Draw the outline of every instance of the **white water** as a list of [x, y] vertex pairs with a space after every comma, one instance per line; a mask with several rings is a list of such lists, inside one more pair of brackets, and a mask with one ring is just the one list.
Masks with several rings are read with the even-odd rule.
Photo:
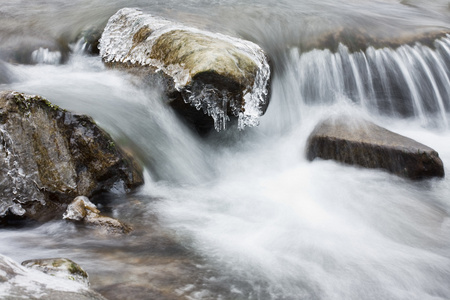
[[[380, 14], [396, 27], [415, 22], [427, 25], [449, 25], [441, 15], [443, 2], [436, 1], [429, 5], [411, 0], [417, 7], [400, 5], [397, 1], [347, 1], [341, 4], [347, 9], [346, 14], [331, 3], [312, 4], [307, 1], [281, 2], [273, 7], [262, 1], [257, 3], [188, 1], [190, 5], [170, 1], [156, 6], [155, 10], [203, 26], [214, 18], [227, 33], [240, 32], [260, 42], [272, 58], [275, 66], [271, 103], [259, 126], [239, 131], [235, 128], [201, 139], [184, 126], [163, 102], [157, 86], [139, 87], [131, 75], [105, 69], [99, 57], [73, 52], [65, 65], [16, 65], [5, 63], [11, 83], [0, 85], [0, 89], [11, 89], [41, 95], [69, 110], [90, 114], [121, 143], [134, 150], [148, 168], [147, 184], [124, 204], [117, 199], [110, 214], [134, 225], [137, 233], [120, 239], [99, 237], [59, 220], [36, 228], [0, 229], [0, 252], [19, 261], [32, 258], [64, 256], [77, 261], [90, 273], [92, 287], [100, 289], [111, 284], [125, 283], [143, 286], [151, 290], [169, 286], [173, 296], [185, 299], [447, 299], [450, 294], [450, 178], [412, 182], [378, 170], [367, 170], [327, 161], [308, 162], [304, 156], [307, 137], [319, 120], [330, 115], [344, 113], [366, 118], [393, 131], [406, 135], [435, 149], [443, 160], [446, 174], [450, 174], [449, 82], [450, 46], [448, 37], [435, 42], [435, 49], [420, 45], [378, 49], [371, 48], [351, 54], [341, 45], [336, 53], [318, 49], [303, 53], [288, 34], [280, 36], [275, 23], [309, 14], [323, 20], [334, 7], [333, 21], [350, 14], [357, 27], [357, 16], [363, 12], [368, 23], [376, 23]], [[152, 238], [160, 232], [185, 250], [168, 260], [159, 259], [167, 249]], [[277, 16], [268, 24], [256, 12]], [[160, 278], [173, 279], [170, 285]], [[184, 261], [192, 258], [194, 267]], [[296, 28], [285, 28], [285, 33]]]

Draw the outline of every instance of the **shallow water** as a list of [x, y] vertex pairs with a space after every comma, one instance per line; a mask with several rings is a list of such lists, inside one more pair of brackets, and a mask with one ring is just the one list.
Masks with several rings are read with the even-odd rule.
[[[74, 1], [70, 3], [55, 1], [1, 1], [0, 12], [0, 90], [11, 89], [44, 96], [57, 105], [76, 112], [89, 114], [121, 144], [132, 150], [145, 165], [147, 173], [146, 185], [128, 197], [110, 195], [96, 200], [103, 211], [132, 225], [136, 230], [127, 237], [109, 236], [59, 220], [37, 227], [0, 229], [0, 252], [18, 261], [34, 258], [64, 256], [79, 262], [89, 272], [92, 287], [111, 299], [446, 299], [450, 293], [450, 182], [448, 178], [414, 182], [377, 170], [367, 170], [319, 160], [309, 163], [305, 157], [306, 139], [318, 121], [329, 116], [344, 113], [368, 119], [391, 130], [422, 142], [438, 151], [448, 175], [450, 162], [449, 92], [450, 38], [444, 36], [430, 45], [406, 45], [396, 48], [371, 47], [363, 49], [343, 45], [329, 51], [317, 46], [323, 34], [340, 31], [351, 32], [357, 29], [376, 39], [396, 39], [404, 34], [435, 28], [449, 32], [449, 1], [277, 1], [152, 1]], [[85, 54], [76, 43], [83, 30], [102, 27], [113, 13], [124, 6], [135, 7], [194, 26], [251, 40], [266, 50], [273, 62], [272, 96], [270, 105], [259, 126], [239, 131], [235, 127], [201, 138], [184, 125], [165, 104], [157, 83], [144, 87], [131, 75], [106, 69], [98, 56]]]

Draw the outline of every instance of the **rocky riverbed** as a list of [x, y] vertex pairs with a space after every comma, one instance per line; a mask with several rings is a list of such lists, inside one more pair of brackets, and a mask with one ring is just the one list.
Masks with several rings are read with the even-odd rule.
[[450, 12], [447, 1], [278, 1], [186, 1], [100, 0], [68, 2], [47, 0], [6, 2], [0, 6], [0, 215], [0, 298], [111, 299], [446, 299], [449, 293], [450, 247], [449, 162]]

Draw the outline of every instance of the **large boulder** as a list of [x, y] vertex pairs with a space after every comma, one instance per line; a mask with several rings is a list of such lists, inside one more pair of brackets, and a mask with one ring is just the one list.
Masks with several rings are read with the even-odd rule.
[[137, 9], [123, 8], [110, 18], [100, 40], [100, 53], [105, 63], [109, 66], [131, 69], [142, 68], [150, 73], [161, 71], [167, 82], [167, 91], [173, 107], [196, 125], [202, 126], [205, 122], [188, 108], [187, 103], [197, 110], [201, 110], [213, 119], [215, 130], [225, 129], [226, 123], [231, 116], [237, 117], [239, 129], [258, 124], [258, 119], [266, 110], [269, 99], [269, 84], [270, 70], [267, 58], [262, 49], [254, 43], [240, 39], [184, 26], [159, 17], [144, 13]]
[[[0, 254], [0, 299], [7, 299], [11, 300], [28, 299], [65, 300], [106, 300], [103, 296], [89, 289], [85, 283], [74, 280], [73, 276], [68, 278], [62, 278], [65, 276], [60, 276], [61, 271], [57, 271], [58, 267], [54, 264], [68, 263], [68, 271], [73, 272], [75, 276], [82, 270], [78, 265], [68, 260], [56, 260], [32, 261], [25, 262], [30, 268], [24, 267], [7, 257]], [[53, 263], [46, 267], [42, 265], [47, 263], [50, 261]], [[42, 267], [34, 267], [40, 263]]]
[[311, 161], [318, 157], [324, 159], [333, 159], [347, 164], [358, 165], [368, 168], [381, 168], [400, 176], [412, 179], [420, 179], [428, 177], [444, 177], [444, 171], [443, 164], [436, 151], [418, 142], [390, 131], [365, 120], [356, 120], [350, 117], [340, 116], [340, 117], [328, 119], [318, 124], [309, 137], [307, 144], [307, 158]]
[[0, 92], [0, 219], [9, 214], [43, 221], [54, 218], [60, 218], [70, 202], [78, 195], [91, 196], [98, 192], [107, 191], [118, 193], [124, 193], [142, 184], [143, 180], [141, 171], [134, 161], [117, 147], [109, 135], [94, 123], [90, 117], [71, 113], [57, 107], [43, 98], [14, 92]]

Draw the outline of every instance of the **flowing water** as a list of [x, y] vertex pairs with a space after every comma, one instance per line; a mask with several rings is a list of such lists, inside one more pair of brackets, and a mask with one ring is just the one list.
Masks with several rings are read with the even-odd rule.
[[[146, 167], [146, 185], [130, 196], [107, 195], [96, 200], [103, 211], [133, 225], [135, 231], [126, 237], [108, 236], [60, 220], [38, 226], [0, 229], [0, 252], [17, 260], [63, 256], [77, 261], [89, 272], [92, 287], [112, 299], [450, 299], [450, 177], [417, 182], [403, 179], [379, 170], [368, 170], [320, 160], [308, 162], [305, 157], [306, 139], [316, 124], [324, 118], [341, 113], [369, 120], [434, 148], [443, 160], [446, 173], [450, 175], [450, 36], [444, 34], [418, 45], [407, 35], [421, 37], [430, 30], [450, 32], [450, 5], [449, 1], [339, 0], [230, 1], [176, 0], [154, 1], [132, 0], [62, 0], [16, 1], [0, 0], [0, 88], [42, 95], [63, 108], [90, 115], [120, 143], [133, 151]], [[270, 105], [259, 126], [240, 131], [233, 127], [201, 138], [184, 125], [164, 103], [164, 98], [157, 83], [142, 86], [132, 75], [106, 69], [98, 56], [87, 53], [80, 36], [85, 32], [101, 31], [109, 17], [122, 7], [139, 7], [148, 12], [196, 27], [250, 40], [260, 45], [272, 59], [272, 93]], [[361, 47], [359, 41], [361, 34], [371, 41], [370, 47]]]

